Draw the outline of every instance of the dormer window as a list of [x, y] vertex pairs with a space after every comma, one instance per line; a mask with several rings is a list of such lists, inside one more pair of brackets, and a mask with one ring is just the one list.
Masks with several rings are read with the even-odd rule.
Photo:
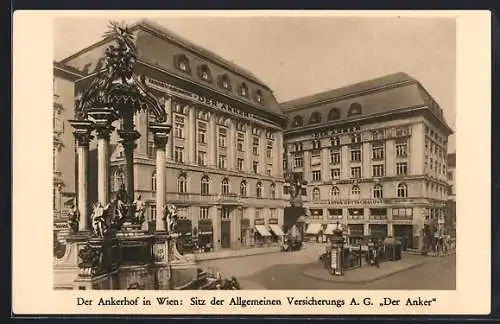
[[262, 94], [260, 90], [257, 90], [256, 92], [255, 99], [258, 103], [262, 103]]
[[321, 122], [321, 115], [320, 113], [316, 111], [317, 112], [313, 112], [310, 118], [309, 122], [310, 124], [314, 123], [318, 123]]
[[227, 74], [225, 74], [221, 76], [219, 80], [219, 86], [224, 89], [227, 90], [231, 91], [231, 85], [229, 77]]
[[299, 127], [303, 125], [303, 118], [300, 116], [295, 116], [292, 122], [292, 126], [295, 127]]
[[362, 108], [360, 104], [358, 103], [353, 103], [350, 107], [348, 114], [348, 116], [350, 116], [362, 114]]
[[328, 116], [328, 120], [335, 120], [340, 118], [340, 110], [337, 108], [332, 108], [329, 113]]
[[175, 65], [178, 69], [182, 71], [182, 72], [189, 73], [191, 72], [189, 64], [189, 61], [186, 55], [182, 54], [181, 54], [174, 57]]
[[198, 70], [198, 74], [200, 79], [207, 82], [211, 82], [212, 80], [210, 70], [206, 64], [202, 64], [204, 65], [199, 66]]
[[244, 82], [240, 87], [240, 95], [246, 97], [248, 96], [248, 88], [246, 84]]

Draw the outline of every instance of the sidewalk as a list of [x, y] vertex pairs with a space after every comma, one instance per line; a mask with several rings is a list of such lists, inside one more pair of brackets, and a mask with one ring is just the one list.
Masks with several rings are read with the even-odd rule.
[[280, 252], [281, 250], [281, 246], [273, 246], [269, 247], [245, 248], [234, 250], [224, 250], [212, 252], [197, 253], [193, 254], [196, 261], [202, 261], [222, 259], [228, 258], [232, 258], [264, 254]]
[[267, 288], [256, 283], [248, 280], [242, 279], [238, 279], [240, 285], [240, 289], [243, 290], [267, 290]]
[[411, 269], [422, 265], [429, 260], [424, 257], [408, 256], [398, 261], [389, 261], [381, 263], [379, 268], [368, 266], [364, 266], [360, 268], [345, 271], [344, 276], [334, 276], [329, 273], [327, 269], [324, 268], [321, 262], [317, 263], [303, 271], [302, 274], [308, 277], [329, 282], [350, 283], [355, 283], [360, 284], [372, 282], [379, 279], [393, 275], [397, 273]]

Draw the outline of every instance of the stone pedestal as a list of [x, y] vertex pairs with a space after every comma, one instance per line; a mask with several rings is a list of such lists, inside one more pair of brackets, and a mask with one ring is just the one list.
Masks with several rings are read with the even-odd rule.
[[73, 289], [73, 282], [78, 276], [80, 270], [78, 266], [80, 262], [78, 252], [86, 245], [88, 240], [90, 237], [90, 232], [78, 232], [74, 234], [70, 234], [65, 237], [64, 248], [64, 253], [61, 253], [58, 257], [54, 257], [53, 261], [54, 277], [54, 289]]
[[181, 255], [176, 247], [176, 237], [174, 234], [168, 241], [169, 250], [170, 270], [171, 274], [170, 281], [170, 289], [179, 289], [197, 279], [197, 266], [195, 260], [194, 255]]

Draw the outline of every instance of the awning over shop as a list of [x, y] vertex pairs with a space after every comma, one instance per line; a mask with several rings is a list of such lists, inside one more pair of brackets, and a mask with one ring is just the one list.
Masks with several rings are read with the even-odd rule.
[[[324, 234], [331, 235], [333, 235], [333, 231], [337, 228], [337, 224], [328, 224], [324, 232]], [[341, 230], [344, 230], [343, 226], [341, 225], [339, 225]]]
[[255, 225], [255, 227], [258, 232], [261, 236], [271, 236], [271, 233], [266, 229], [264, 225]]
[[317, 223], [312, 223], [307, 227], [306, 234], [312, 234], [316, 235], [320, 232], [322, 225], [323, 224]]
[[271, 224], [269, 225], [271, 230], [275, 235], [279, 236], [283, 236], [285, 235], [279, 226], [275, 224]]

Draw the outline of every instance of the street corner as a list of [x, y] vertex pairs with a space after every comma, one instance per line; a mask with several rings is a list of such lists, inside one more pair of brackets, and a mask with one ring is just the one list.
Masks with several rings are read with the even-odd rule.
[[367, 265], [357, 268], [349, 270], [346, 270], [343, 276], [337, 276], [330, 274], [329, 270], [324, 268], [323, 264], [319, 262], [308, 267], [302, 272], [302, 275], [314, 279], [330, 282], [342, 283], [359, 284], [369, 283], [374, 281], [394, 275], [401, 272], [406, 271], [423, 265], [429, 260], [424, 258], [410, 258], [400, 261], [390, 261], [381, 263], [379, 268]]

